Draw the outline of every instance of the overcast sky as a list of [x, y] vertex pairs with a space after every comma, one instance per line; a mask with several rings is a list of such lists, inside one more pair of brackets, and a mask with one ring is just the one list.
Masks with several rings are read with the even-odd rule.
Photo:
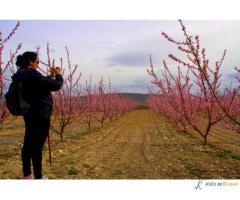
[[[52, 56], [58, 60], [61, 56], [66, 61], [65, 45], [69, 47], [72, 64], [79, 64], [78, 70], [82, 73], [82, 83], [91, 75], [96, 83], [102, 76], [106, 80], [111, 76], [112, 84], [122, 92], [137, 92], [146, 93], [149, 85], [150, 79], [146, 71], [149, 61], [149, 54], [152, 54], [154, 66], [158, 72], [162, 67], [162, 59], [166, 59], [172, 71], [176, 72], [176, 67], [167, 57], [168, 54], [177, 52], [173, 45], [171, 44], [162, 37], [161, 32], [163, 31], [167, 33], [172, 37], [179, 39], [183, 38], [178, 21], [168, 21], [164, 20], [148, 21], [144, 21], [140, 20], [136, 21], [99, 21], [87, 21], [82, 20], [70, 21], [62, 21], [58, 20], [54, 21], [40, 21], [22, 20], [20, 26], [12, 40], [7, 43], [4, 50], [3, 61], [7, 62], [9, 55], [9, 49], [15, 49], [18, 43], [24, 43], [20, 52], [29, 51], [34, 51], [36, 46], [41, 45], [41, 50], [40, 59], [46, 60], [46, 43], [50, 41]], [[202, 46], [206, 48], [208, 58], [210, 58], [210, 64], [214, 64], [215, 61], [220, 58], [224, 50], [227, 49], [227, 54], [222, 69], [224, 83], [234, 79], [234, 67], [240, 65], [240, 36], [240, 21], [184, 21], [184, 23], [191, 34], [196, 34], [200, 36]], [[17, 21], [0, 20], [0, 28], [4, 38], [15, 25]]]

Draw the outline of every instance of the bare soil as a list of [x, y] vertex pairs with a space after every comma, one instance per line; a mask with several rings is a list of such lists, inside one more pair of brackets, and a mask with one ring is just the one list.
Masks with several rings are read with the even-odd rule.
[[[43, 162], [43, 169], [44, 175], [51, 179], [234, 179], [240, 179], [240, 135], [231, 131], [217, 127], [212, 130], [209, 137], [209, 144], [203, 147], [202, 140], [195, 132], [188, 134], [177, 131], [173, 124], [158, 114], [149, 109], [141, 109], [132, 111], [116, 121], [106, 123], [102, 129], [100, 124], [95, 123], [92, 132], [88, 134], [86, 125], [75, 123], [68, 128], [64, 136], [64, 142], [60, 143], [59, 136], [55, 134], [51, 134], [52, 142], [52, 151], [53, 162], [51, 167], [49, 164], [47, 142], [44, 149]], [[21, 150], [24, 128], [22, 120], [18, 118], [12, 126], [0, 131], [0, 179], [16, 179], [22, 176], [21, 157]]]

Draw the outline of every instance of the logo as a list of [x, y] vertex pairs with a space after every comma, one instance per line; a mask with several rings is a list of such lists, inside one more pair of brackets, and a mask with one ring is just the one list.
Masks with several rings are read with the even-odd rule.
[[226, 187], [230, 188], [231, 187], [235, 187], [239, 186], [239, 183], [237, 181], [233, 181], [223, 180], [224, 181], [218, 180], [217, 181], [213, 180], [208, 181], [206, 180], [199, 180], [197, 184], [194, 188], [197, 190], [202, 190], [202, 188], [207, 188], [205, 187], [214, 188], [219, 188]]
[[201, 185], [202, 185], [202, 181], [200, 180], [199, 179], [197, 186], [195, 186], [195, 189], [198, 190], [202, 190]]

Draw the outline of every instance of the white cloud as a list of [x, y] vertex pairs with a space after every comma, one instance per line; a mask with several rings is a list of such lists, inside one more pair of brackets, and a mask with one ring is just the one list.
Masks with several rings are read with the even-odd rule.
[[[79, 64], [79, 71], [81, 71], [84, 77], [89, 77], [90, 73], [97, 81], [102, 76], [106, 77], [110, 76], [114, 85], [135, 85], [134, 81], [143, 76], [148, 77], [146, 70], [148, 63], [148, 54], [152, 54], [154, 65], [158, 71], [162, 68], [162, 59], [166, 59], [171, 70], [176, 73], [176, 65], [171, 61], [167, 57], [169, 53], [175, 53], [179, 57], [179, 53], [161, 34], [162, 30], [170, 35], [170, 36], [181, 40], [183, 36], [178, 22], [166, 20], [154, 21], [77, 21], [22, 21], [21, 25], [15, 36], [7, 45], [4, 54], [4, 60], [8, 59], [8, 48], [14, 49], [19, 42], [23, 42], [23, 47], [20, 53], [31, 49], [40, 44], [42, 47], [42, 58], [46, 59], [45, 50], [47, 41], [49, 41], [53, 50], [52, 55], [58, 59], [62, 55], [66, 64], [66, 57], [65, 46], [69, 46], [72, 64]], [[202, 46], [207, 48], [207, 55], [211, 60], [211, 64], [214, 65], [215, 61], [220, 58], [224, 49], [228, 50], [222, 69], [222, 73], [226, 73], [240, 64], [240, 59], [239, 55], [240, 49], [240, 37], [238, 36], [240, 31], [240, 21], [183, 21], [189, 32], [200, 35]], [[0, 25], [3, 26], [3, 32], [6, 33], [15, 25], [15, 21], [0, 21]], [[131, 60], [131, 55], [139, 54], [135, 58]], [[109, 63], [109, 58], [114, 58]], [[115, 67], [109, 67], [110, 64]], [[138, 56], [143, 57], [145, 58], [138, 58]], [[143, 67], [135, 67], [139, 65]], [[115, 58], [121, 58], [120, 60]]]

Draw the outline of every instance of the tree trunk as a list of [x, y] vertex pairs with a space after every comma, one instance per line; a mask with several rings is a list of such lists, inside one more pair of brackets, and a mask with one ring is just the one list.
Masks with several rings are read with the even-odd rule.
[[91, 132], [91, 125], [92, 124], [88, 123], [88, 128], [90, 134]]
[[206, 145], [207, 143], [207, 136], [209, 135], [205, 135], [204, 137], [204, 141], [203, 145]]
[[61, 133], [60, 135], [61, 143], [63, 143], [63, 134]]

